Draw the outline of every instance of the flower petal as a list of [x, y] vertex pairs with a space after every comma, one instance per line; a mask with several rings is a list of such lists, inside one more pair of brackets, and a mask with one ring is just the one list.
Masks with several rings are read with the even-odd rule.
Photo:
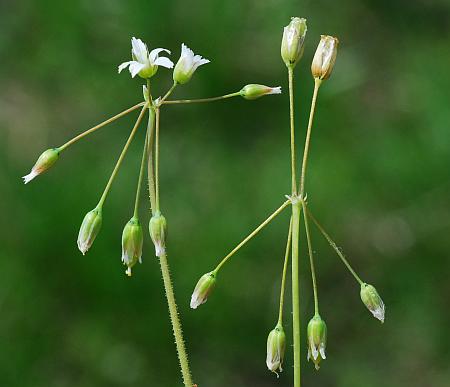
[[170, 56], [171, 52], [172, 51], [162, 48], [156, 48], [151, 51], [149, 55], [150, 61], [153, 64], [158, 57], [159, 53], [163, 51], [169, 54]]
[[174, 67], [174, 65], [172, 61], [168, 58], [164, 57], [158, 57], [153, 63], [153, 65], [156, 65], [165, 67], [170, 69]]
[[132, 53], [134, 54], [135, 60], [142, 63], [146, 63], [148, 60], [148, 51], [147, 47], [143, 41], [134, 37], [133, 37], [131, 41], [132, 45]]
[[129, 70], [132, 77], [133, 79], [144, 67], [145, 69], [146, 65], [136, 61], [132, 61], [129, 66]]
[[132, 63], [132, 61], [127, 61], [129, 62], [125, 62], [119, 65], [118, 68], [118, 73], [122, 73], [120, 72]]

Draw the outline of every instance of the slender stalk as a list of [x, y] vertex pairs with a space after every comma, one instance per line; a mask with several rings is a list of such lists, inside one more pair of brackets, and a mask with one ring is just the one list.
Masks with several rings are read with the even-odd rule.
[[300, 186], [300, 195], [302, 199], [304, 195], [306, 172], [308, 158], [310, 141], [311, 136], [312, 126], [314, 116], [317, 97], [318, 91], [322, 81], [318, 78], [315, 78], [314, 90], [313, 95], [311, 106], [309, 119], [307, 133], [305, 143], [301, 173]]
[[315, 311], [315, 315], [319, 315], [319, 310], [318, 295], [316, 275], [315, 268], [313, 253], [312, 245], [309, 228], [309, 224], [307, 214], [306, 204], [303, 200], [302, 204], [304, 212], [303, 218], [304, 218], [305, 231], [307, 240], [308, 250], [309, 255], [311, 272], [313, 288], [314, 301]]
[[301, 321], [300, 314], [300, 302], [299, 279], [299, 229], [301, 206], [299, 200], [294, 200], [292, 203], [292, 292], [293, 314], [293, 341], [294, 349], [294, 387], [300, 387], [301, 379], [301, 342], [300, 325]]
[[292, 202], [289, 200], [287, 200], [273, 213], [263, 222], [251, 233], [241, 242], [226, 256], [222, 260], [213, 271], [217, 273], [221, 268], [227, 261], [232, 256], [242, 247], [250, 240], [256, 235], [268, 224], [288, 206]]
[[360, 285], [364, 284], [363, 283], [361, 279], [357, 274], [334, 241], [333, 241], [329, 235], [320, 224], [313, 215], [309, 209], [309, 208], [305, 207], [306, 214], [315, 224], [319, 230], [340, 258], [344, 264]]
[[291, 166], [292, 188], [292, 193], [295, 197], [296, 193], [296, 188], [297, 184], [296, 175], [296, 162], [295, 139], [295, 132], [294, 109], [294, 93], [293, 88], [294, 80], [293, 71], [293, 67], [288, 67], [289, 91], [290, 113], [290, 128], [291, 150]]
[[139, 202], [142, 184], [144, 173], [145, 167], [145, 163], [148, 151], [148, 129], [147, 129], [142, 157], [141, 160], [140, 170], [139, 175], [137, 188], [136, 193], [134, 209], [134, 217], [138, 217], [138, 212]]
[[240, 92], [234, 92], [236, 93], [232, 93], [216, 97], [208, 98], [196, 99], [192, 99], [172, 100], [167, 100], [161, 103], [164, 104], [182, 104], [199, 103], [217, 101], [241, 95], [240, 94]]
[[189, 364], [180, 321], [175, 298], [166, 254], [164, 253], [159, 258], [162, 274], [169, 310], [170, 317], [172, 325], [179, 360], [183, 379], [185, 387], [191, 387], [194, 385], [190, 371]]
[[87, 130], [68, 141], [64, 144], [58, 148], [60, 152], [64, 150], [68, 147], [89, 134], [94, 132], [104, 126], [114, 121], [135, 110], [140, 107], [144, 106], [145, 102], [140, 102], [142, 103], [137, 104], [122, 112], [112, 117], [93, 127]]
[[291, 217], [289, 225], [288, 237], [287, 242], [285, 253], [284, 263], [283, 268], [282, 279], [280, 292], [279, 313], [278, 321], [278, 325], [282, 325], [283, 315], [284, 304], [285, 284], [287, 270], [289, 259], [290, 248], [291, 244], [292, 228], [292, 217]]
[[131, 143], [140, 124], [143, 118], [147, 108], [147, 105], [144, 105], [133, 128], [125, 145], [118, 159], [111, 175], [103, 193], [97, 206], [97, 207], [101, 208], [103, 205], [109, 191], [123, 160], [126, 153]]
[[158, 106], [164, 103], [164, 102], [172, 93], [176, 87], [177, 86], [177, 82], [174, 81], [173, 85], [171, 87], [167, 92], [161, 99], [158, 103]]
[[155, 194], [156, 198], [155, 205], [155, 210], [157, 213], [160, 212], [159, 180], [159, 130], [160, 112], [159, 107], [155, 108], [156, 121], [155, 136]]
[[155, 133], [155, 116], [156, 116], [154, 108], [151, 106], [149, 106], [149, 113], [147, 133], [148, 139], [147, 143], [148, 147], [147, 151], [148, 171], [148, 177], [149, 195], [151, 207], [152, 214], [154, 215], [156, 211], [156, 203], [155, 182], [154, 171], [153, 154], [153, 150]]

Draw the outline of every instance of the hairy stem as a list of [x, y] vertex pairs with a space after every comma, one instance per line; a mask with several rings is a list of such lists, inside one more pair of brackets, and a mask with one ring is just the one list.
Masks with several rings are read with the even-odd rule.
[[154, 108], [151, 106], [149, 106], [149, 113], [147, 133], [148, 138], [147, 143], [147, 148], [148, 157], [147, 155], [148, 167], [147, 169], [148, 173], [148, 179], [149, 195], [151, 207], [152, 214], [154, 215], [156, 210], [156, 200], [155, 185], [154, 168], [153, 153], [155, 125], [155, 116], [156, 116]]
[[308, 158], [310, 141], [311, 137], [312, 125], [314, 116], [317, 97], [318, 91], [322, 81], [318, 78], [315, 78], [315, 82], [313, 96], [311, 106], [309, 119], [307, 132], [304, 149], [302, 165], [301, 173], [300, 186], [300, 198], [304, 199], [305, 182], [306, 174], [306, 170]]
[[159, 257], [164, 286], [168, 304], [170, 317], [172, 325], [179, 360], [183, 379], [185, 387], [193, 387], [193, 381], [190, 371], [189, 364], [180, 321], [173, 289], [166, 253], [164, 253]]
[[306, 203], [302, 200], [302, 204], [304, 212], [303, 216], [304, 220], [305, 230], [307, 241], [308, 250], [310, 263], [311, 272], [313, 288], [314, 301], [315, 311], [315, 315], [319, 315], [319, 310], [318, 295], [316, 275], [315, 268], [313, 252], [311, 239], [307, 214]]
[[160, 211], [160, 207], [159, 184], [159, 130], [160, 124], [159, 126], [160, 118], [160, 112], [159, 108], [155, 108], [156, 121], [155, 128], [155, 194], [156, 198], [155, 203], [155, 210], [158, 214]]
[[278, 324], [280, 325], [282, 324], [283, 316], [284, 303], [285, 285], [286, 276], [289, 259], [290, 247], [291, 247], [292, 227], [292, 217], [291, 217], [289, 225], [288, 237], [287, 242], [285, 253], [284, 263], [283, 268], [282, 279], [280, 293], [279, 311]]
[[301, 350], [300, 352], [301, 345], [300, 324], [301, 320], [300, 313], [300, 302], [299, 279], [299, 229], [301, 206], [299, 200], [293, 200], [292, 205], [292, 292], [293, 314], [293, 335], [294, 357], [294, 387], [300, 387], [301, 383]]
[[312, 214], [309, 208], [305, 207], [305, 211], [307, 216], [313, 221], [319, 230], [339, 257], [344, 264], [360, 285], [362, 286], [363, 282], [361, 279], [357, 274], [334, 241], [331, 238], [321, 225]]
[[138, 217], [138, 212], [139, 202], [141, 191], [142, 183], [144, 175], [145, 165], [147, 155], [148, 151], [148, 128], [146, 134], [145, 138], [144, 147], [142, 155], [140, 168], [138, 182], [136, 193], [134, 209], [134, 217]]
[[242, 247], [250, 240], [256, 235], [268, 224], [278, 215], [290, 204], [290, 200], [287, 200], [273, 213], [263, 222], [251, 233], [241, 242], [226, 256], [222, 260], [213, 271], [217, 273], [221, 268], [227, 261], [232, 256]]
[[100, 209], [103, 205], [109, 191], [123, 160], [126, 153], [130, 145], [139, 126], [144, 116], [145, 112], [147, 108], [147, 105], [144, 105], [134, 126], [124, 147], [118, 159], [111, 175], [103, 193], [98, 204], [98, 206]]
[[295, 132], [294, 109], [294, 93], [293, 86], [294, 80], [293, 71], [293, 67], [288, 67], [289, 91], [290, 115], [290, 128], [291, 150], [291, 168], [292, 190], [292, 194], [295, 195], [296, 193], [297, 180], [296, 179], [296, 161], [295, 138]]
[[104, 126], [124, 116], [140, 107], [144, 106], [145, 102], [140, 102], [142, 103], [137, 104], [122, 112], [112, 117], [93, 127], [87, 130], [68, 141], [57, 149], [61, 152], [71, 145], [89, 134], [94, 132]]
[[209, 102], [221, 100], [237, 96], [241, 95], [240, 94], [240, 92], [234, 92], [236, 93], [232, 93], [216, 97], [208, 98], [196, 99], [192, 99], [172, 100], [167, 100], [161, 103], [164, 104], [181, 104], [200, 103]]

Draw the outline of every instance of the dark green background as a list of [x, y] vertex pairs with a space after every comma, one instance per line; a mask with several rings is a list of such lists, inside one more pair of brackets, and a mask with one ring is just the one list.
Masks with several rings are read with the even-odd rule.
[[[305, 55], [296, 69], [296, 101], [299, 151], [302, 146], [313, 84], [308, 68], [321, 33], [335, 35], [341, 40], [335, 71], [320, 92], [313, 135], [307, 191], [311, 208], [348, 255], [362, 278], [378, 287], [387, 306], [386, 324], [380, 325], [360, 303], [358, 286], [314, 228], [313, 238], [317, 262], [321, 311], [329, 329], [328, 358], [318, 374], [306, 361], [302, 366], [304, 387], [365, 387], [448, 386], [450, 382], [448, 253], [450, 228], [449, 35], [450, 8], [447, 0], [397, 1], [283, 1], [279, 0], [225, 1], [91, 1], [21, 0], [0, 3], [0, 238], [0, 385], [9, 387], [180, 386], [180, 380], [159, 269], [148, 237], [145, 243], [144, 261], [129, 280], [120, 261], [121, 230], [131, 215], [143, 135], [142, 131], [132, 146], [105, 205], [103, 229], [91, 251], [84, 258], [75, 247], [78, 228], [85, 213], [95, 206], [136, 115], [122, 119], [71, 147], [49, 173], [24, 186], [20, 180], [44, 149], [59, 145], [81, 131], [141, 100], [141, 80], [117, 72], [117, 65], [129, 59], [131, 36], [140, 37], [152, 47], [169, 47], [176, 62], [182, 41], [212, 62], [200, 68], [188, 85], [179, 88], [173, 96], [181, 98], [214, 96], [238, 90], [245, 84], [254, 82], [283, 87], [284, 93], [255, 101], [231, 100], [212, 104], [164, 107], [161, 118], [161, 202], [170, 227], [169, 257], [195, 381], [202, 387], [292, 386], [292, 353], [287, 351], [285, 370], [278, 381], [265, 367], [265, 338], [276, 322], [279, 285], [288, 219], [288, 211], [236, 255], [219, 275], [217, 290], [207, 303], [196, 311], [189, 310], [190, 294], [199, 276], [213, 268], [217, 261], [282, 202], [290, 187], [287, 75], [279, 54], [282, 29], [293, 15], [309, 19]], [[303, 331], [313, 312], [310, 279], [303, 237], [301, 270]], [[171, 84], [171, 72], [162, 68], [154, 79], [154, 89], [161, 95]], [[291, 347], [290, 295], [288, 291], [285, 326]], [[141, 216], [148, 222], [148, 203], [142, 202]]]

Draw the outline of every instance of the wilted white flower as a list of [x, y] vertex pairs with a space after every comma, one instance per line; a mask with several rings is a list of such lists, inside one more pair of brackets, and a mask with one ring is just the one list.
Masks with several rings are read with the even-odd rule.
[[327, 79], [330, 76], [335, 64], [337, 53], [337, 48], [339, 43], [338, 39], [332, 36], [322, 35], [314, 56], [312, 62], [311, 69], [313, 77], [323, 80]]
[[286, 339], [284, 331], [282, 326], [279, 324], [268, 334], [267, 345], [266, 364], [269, 370], [277, 374], [278, 377], [277, 370], [282, 373], [282, 363], [283, 363], [286, 344]]
[[101, 208], [96, 208], [90, 211], [86, 214], [84, 218], [81, 226], [79, 232], [77, 243], [79, 249], [83, 255], [87, 252], [92, 245], [94, 241], [100, 230], [102, 222], [102, 212]]
[[316, 370], [320, 369], [319, 365], [321, 361], [326, 359], [325, 348], [326, 348], [327, 332], [327, 328], [325, 323], [319, 315], [315, 315], [309, 322], [307, 328], [308, 352], [307, 358], [309, 362], [311, 358], [315, 365]]
[[299, 61], [303, 54], [304, 48], [304, 43], [307, 31], [306, 19], [297, 17], [293, 17], [289, 25], [284, 27], [281, 48], [281, 55], [283, 60], [288, 67], [293, 66]]
[[210, 293], [214, 289], [216, 281], [216, 275], [214, 272], [210, 272], [203, 275], [199, 280], [197, 284], [191, 297], [190, 308], [195, 309], [206, 302]]
[[170, 69], [174, 66], [172, 61], [166, 57], [159, 57], [159, 53], [164, 51], [170, 54], [169, 50], [162, 48], [156, 48], [149, 52], [149, 51], [145, 43], [141, 40], [134, 37], [131, 39], [132, 47], [132, 61], [125, 62], [118, 66], [118, 71], [119, 73], [128, 66], [131, 76], [134, 78], [137, 74], [144, 79], [152, 77], [156, 72], [159, 65]]
[[141, 225], [137, 217], [133, 216], [124, 228], [122, 235], [122, 261], [127, 267], [126, 274], [131, 277], [131, 269], [138, 261], [141, 263], [142, 252], [143, 242], [143, 233]]
[[32, 169], [30, 173], [22, 177], [25, 184], [29, 183], [32, 180], [37, 176], [42, 173], [49, 169], [57, 160], [59, 156], [59, 149], [53, 148], [47, 150], [41, 154]]
[[155, 256], [159, 257], [165, 254], [165, 245], [167, 234], [167, 223], [165, 218], [162, 214], [158, 213], [158, 214], [153, 215], [149, 222], [149, 231], [150, 235], [155, 247]]
[[184, 84], [188, 82], [197, 68], [202, 65], [211, 62], [207, 59], [203, 58], [199, 55], [194, 55], [194, 52], [190, 49], [183, 43], [181, 47], [181, 55], [175, 67], [173, 74], [173, 80], [180, 84]]
[[240, 95], [244, 98], [250, 100], [256, 99], [265, 95], [277, 94], [281, 94], [281, 87], [271, 87], [263, 85], [257, 84], [248, 84], [240, 90]]
[[368, 309], [373, 315], [377, 319], [384, 323], [385, 315], [385, 306], [375, 287], [369, 284], [364, 283], [361, 285], [361, 289], [360, 293], [361, 299]]

